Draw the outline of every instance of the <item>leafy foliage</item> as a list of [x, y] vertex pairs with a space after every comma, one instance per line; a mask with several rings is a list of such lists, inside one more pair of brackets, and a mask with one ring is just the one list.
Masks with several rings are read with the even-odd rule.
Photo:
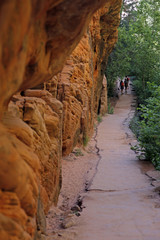
[[101, 123], [102, 121], [102, 116], [101, 115], [97, 115], [97, 119], [98, 123]]
[[89, 137], [86, 135], [85, 137], [84, 135], [83, 142], [83, 146], [86, 147], [89, 141]]
[[108, 99], [108, 114], [113, 114], [114, 113], [114, 109], [112, 105], [111, 107], [111, 104]]
[[[131, 123], [132, 127], [137, 127], [138, 131], [135, 133], [138, 135], [139, 145], [137, 149], [143, 153], [146, 159], [151, 160], [160, 171], [160, 85], [160, 13], [160, 0], [141, 0], [136, 3], [136, 1], [123, 0], [122, 19], [119, 29], [119, 39], [117, 44], [109, 59], [106, 71], [106, 75], [109, 85], [113, 85], [117, 77], [123, 78], [126, 75], [136, 76], [136, 80], [133, 81], [134, 86], [138, 98], [139, 110], [138, 108], [139, 117], [134, 119], [136, 121]], [[140, 119], [140, 123], [136, 122]]]
[[131, 51], [133, 55], [132, 64], [132, 71], [137, 77], [141, 82], [144, 90], [146, 88], [146, 84], [148, 81], [153, 82], [159, 82], [160, 74], [160, 40], [159, 36], [160, 32], [159, 33], [160, 25], [160, 3], [155, 0], [149, 0], [145, 1], [141, 1], [137, 13], [137, 17], [136, 21], [130, 24], [130, 28], [132, 48]]
[[130, 122], [130, 125], [129, 126], [134, 134], [136, 134], [134, 135], [138, 138], [140, 130], [140, 127], [139, 116], [136, 114], [132, 119]]
[[[126, 1], [123, 8], [128, 9], [126, 13], [125, 11], [126, 17], [122, 18], [122, 20], [119, 29], [119, 39], [117, 45], [112, 53], [109, 58], [107, 67], [106, 72], [106, 76], [109, 84], [108, 89], [112, 85], [118, 77], [122, 78], [126, 75], [133, 75], [137, 77], [137, 82], [140, 93], [146, 90], [147, 84], [148, 81], [153, 82], [160, 83], [160, 2], [156, 0], [141, 0], [137, 6], [135, 1], [131, 2]], [[142, 97], [147, 98], [147, 94]], [[137, 95], [141, 97], [141, 94]]]
[[81, 149], [80, 148], [76, 148], [72, 151], [73, 155], [74, 153], [76, 157], [77, 155], [77, 157], [80, 156], [84, 156], [84, 154], [83, 154]]
[[152, 96], [146, 100], [146, 104], [145, 105], [141, 105], [139, 109], [142, 113], [141, 117], [143, 117], [143, 119], [140, 123], [140, 134], [138, 139], [140, 143], [139, 145], [141, 151], [144, 151], [146, 159], [151, 160], [156, 167], [156, 168], [160, 170], [160, 86], [151, 85], [153, 89]]

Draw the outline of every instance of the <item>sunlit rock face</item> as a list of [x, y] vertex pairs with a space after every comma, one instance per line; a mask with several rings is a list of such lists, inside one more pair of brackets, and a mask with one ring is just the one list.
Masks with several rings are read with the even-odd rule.
[[104, 72], [109, 54], [110, 54], [117, 40], [118, 35], [117, 28], [119, 24], [119, 18], [120, 2], [113, 5], [109, 2], [101, 9], [96, 12], [93, 17], [85, 34], [80, 42], [67, 61], [62, 71], [57, 77], [57, 83], [58, 93], [57, 97], [63, 104], [64, 115], [63, 122], [63, 154], [65, 155], [69, 154], [77, 143], [85, 143], [93, 133], [94, 121], [98, 113], [99, 114], [104, 114], [107, 110], [107, 88], [106, 79], [104, 79]]
[[[15, 233], [17, 239], [32, 239], [36, 234], [38, 239], [39, 233], [45, 233], [45, 214], [53, 202], [56, 205], [61, 185], [61, 142], [62, 136], [61, 132], [62, 126], [62, 104], [47, 91], [40, 90], [26, 90], [24, 97], [17, 95], [13, 97], [8, 107], [8, 111], [4, 113], [2, 120], [0, 139], [1, 148], [0, 149], [0, 186], [1, 190], [0, 211], [3, 215], [8, 217], [3, 224], [3, 218], [0, 217], [0, 235], [3, 228], [5, 236], [7, 236], [1, 239], [8, 239], [8, 235], [13, 237]], [[12, 220], [13, 227], [9, 227], [8, 222]]]
[[104, 71], [108, 56], [117, 40], [117, 27], [119, 23], [120, 0], [91, 0], [65, 0], [30, 0], [26, 1], [12, 0], [0, 1], [0, 23], [1, 27], [0, 36], [0, 119], [0, 239], [19, 240], [40, 239], [45, 233], [45, 216], [51, 204], [56, 204], [61, 186], [61, 154], [69, 154], [77, 143], [81, 144], [92, 135], [95, 116], [106, 109], [106, 96], [104, 90], [106, 83], [102, 86]]
[[0, 42], [0, 63], [1, 79], [2, 83], [0, 91], [0, 106], [6, 106], [12, 95], [20, 89], [30, 88], [46, 80], [51, 79], [52, 76], [60, 71], [66, 59], [76, 46], [83, 35], [92, 15], [97, 9], [105, 4], [106, 0], [74, 0], [30, 0], [26, 1], [12, 0], [7, 0], [0, 3], [1, 12], [0, 25], [1, 23]]

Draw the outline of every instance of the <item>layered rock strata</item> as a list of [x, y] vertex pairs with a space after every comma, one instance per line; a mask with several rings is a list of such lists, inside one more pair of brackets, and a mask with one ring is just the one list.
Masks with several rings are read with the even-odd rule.
[[63, 154], [65, 155], [69, 154], [77, 143], [85, 144], [93, 133], [94, 123], [97, 114], [103, 114], [107, 112], [107, 83], [104, 74], [105, 69], [108, 57], [114, 46], [118, 36], [117, 26], [119, 25], [119, 13], [120, 5], [116, 1], [115, 5], [106, 4], [104, 8], [96, 12], [93, 17], [87, 31], [80, 42], [67, 61], [62, 71], [57, 78], [57, 90], [58, 92], [57, 97], [63, 104], [64, 117], [63, 126]]
[[[97, 9], [105, 4], [105, 0], [98, 1], [94, 0], [43, 0], [39, 1], [35, 0], [22, 1], [14, 0], [9, 0], [0, 2], [0, 22], [1, 26], [0, 37], [0, 70], [1, 74], [0, 81], [1, 85], [0, 90], [0, 214], [0, 239], [19, 240], [41, 239], [45, 232], [45, 215], [52, 203], [56, 204], [61, 186], [61, 161], [62, 149], [65, 155], [71, 152], [75, 144], [85, 142], [93, 130], [94, 119], [100, 108], [99, 103], [101, 99], [103, 74], [107, 58], [117, 39], [117, 27], [119, 22], [120, 0], [109, 0], [105, 6], [94, 15], [88, 29], [87, 28], [92, 15]], [[74, 49], [61, 73], [54, 77], [62, 68], [67, 58]]]

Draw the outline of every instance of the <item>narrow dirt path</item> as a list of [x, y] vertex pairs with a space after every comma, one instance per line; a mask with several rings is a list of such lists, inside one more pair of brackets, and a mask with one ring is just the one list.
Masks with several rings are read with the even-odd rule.
[[123, 94], [117, 104], [113, 115], [108, 115], [103, 118], [103, 122], [99, 125], [98, 130], [97, 141], [101, 158], [97, 172], [90, 187], [88, 192], [84, 198], [83, 204], [85, 208], [78, 219], [78, 235], [73, 239], [78, 240], [160, 240], [160, 201], [159, 194], [151, 184], [151, 179], [147, 177], [144, 173], [148, 169], [152, 168], [150, 164], [138, 161], [134, 152], [130, 149], [130, 145], [135, 141], [134, 137], [128, 127], [128, 122], [133, 112], [131, 108], [133, 101], [133, 96], [130, 94]]

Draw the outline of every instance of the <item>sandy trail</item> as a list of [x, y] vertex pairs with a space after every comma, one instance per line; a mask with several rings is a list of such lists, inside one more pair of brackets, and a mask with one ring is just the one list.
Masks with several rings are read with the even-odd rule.
[[[143, 161], [138, 161], [134, 152], [130, 148], [130, 144], [135, 144], [136, 140], [128, 127], [129, 122], [134, 113], [132, 107], [135, 103], [134, 96], [129, 93], [122, 95], [116, 105], [113, 115], [108, 115], [103, 118], [103, 122], [98, 127], [98, 133], [96, 137], [96, 144], [94, 137], [90, 144], [88, 153], [84, 152], [84, 156], [79, 156], [74, 159], [73, 154], [63, 161], [63, 173], [64, 181], [60, 197], [58, 208], [59, 213], [55, 208], [51, 209], [48, 218], [48, 240], [131, 240], [160, 240], [160, 202], [159, 193], [154, 186], [157, 182], [152, 180], [160, 178], [160, 174], [154, 171], [153, 166], [147, 162]], [[71, 206], [73, 206], [78, 195], [81, 195], [81, 200], [83, 197], [83, 205], [85, 207], [78, 218], [73, 211], [70, 211]], [[99, 147], [100, 160], [97, 169], [98, 157], [95, 151], [95, 144]], [[66, 229], [56, 228], [53, 220], [58, 219], [58, 224], [63, 226]], [[84, 192], [86, 185], [92, 178], [92, 183], [89, 187], [87, 192]], [[150, 177], [146, 176], [146, 171]], [[97, 174], [94, 176], [95, 170]]]
[[85, 149], [76, 147], [73, 152], [67, 157], [63, 157], [62, 162], [62, 186], [59, 198], [57, 207], [53, 206], [50, 209], [47, 216], [47, 235], [46, 240], [52, 240], [61, 239], [59, 240], [75, 239], [77, 229], [72, 230], [72, 226], [75, 226], [78, 219], [77, 215], [80, 215], [79, 211], [71, 210], [72, 207], [77, 206], [77, 201], [82, 201], [82, 196], [85, 191], [91, 183], [96, 171], [96, 169], [100, 159], [97, 153], [97, 149], [96, 145], [97, 143], [95, 139], [97, 133], [95, 128], [94, 135]]
[[101, 159], [98, 167], [98, 171], [86, 196], [84, 202], [85, 208], [79, 220], [79, 226], [77, 240], [160, 240], [160, 201], [159, 196], [155, 189], [151, 184], [151, 179], [144, 174], [146, 167], [152, 168], [150, 164], [138, 161], [134, 153], [130, 148], [130, 144], [136, 141], [128, 127], [128, 122], [133, 112], [131, 108], [133, 97], [131, 94], [127, 94], [121, 96], [116, 106], [114, 114], [104, 118], [98, 129], [98, 134], [97, 139], [100, 150]]

